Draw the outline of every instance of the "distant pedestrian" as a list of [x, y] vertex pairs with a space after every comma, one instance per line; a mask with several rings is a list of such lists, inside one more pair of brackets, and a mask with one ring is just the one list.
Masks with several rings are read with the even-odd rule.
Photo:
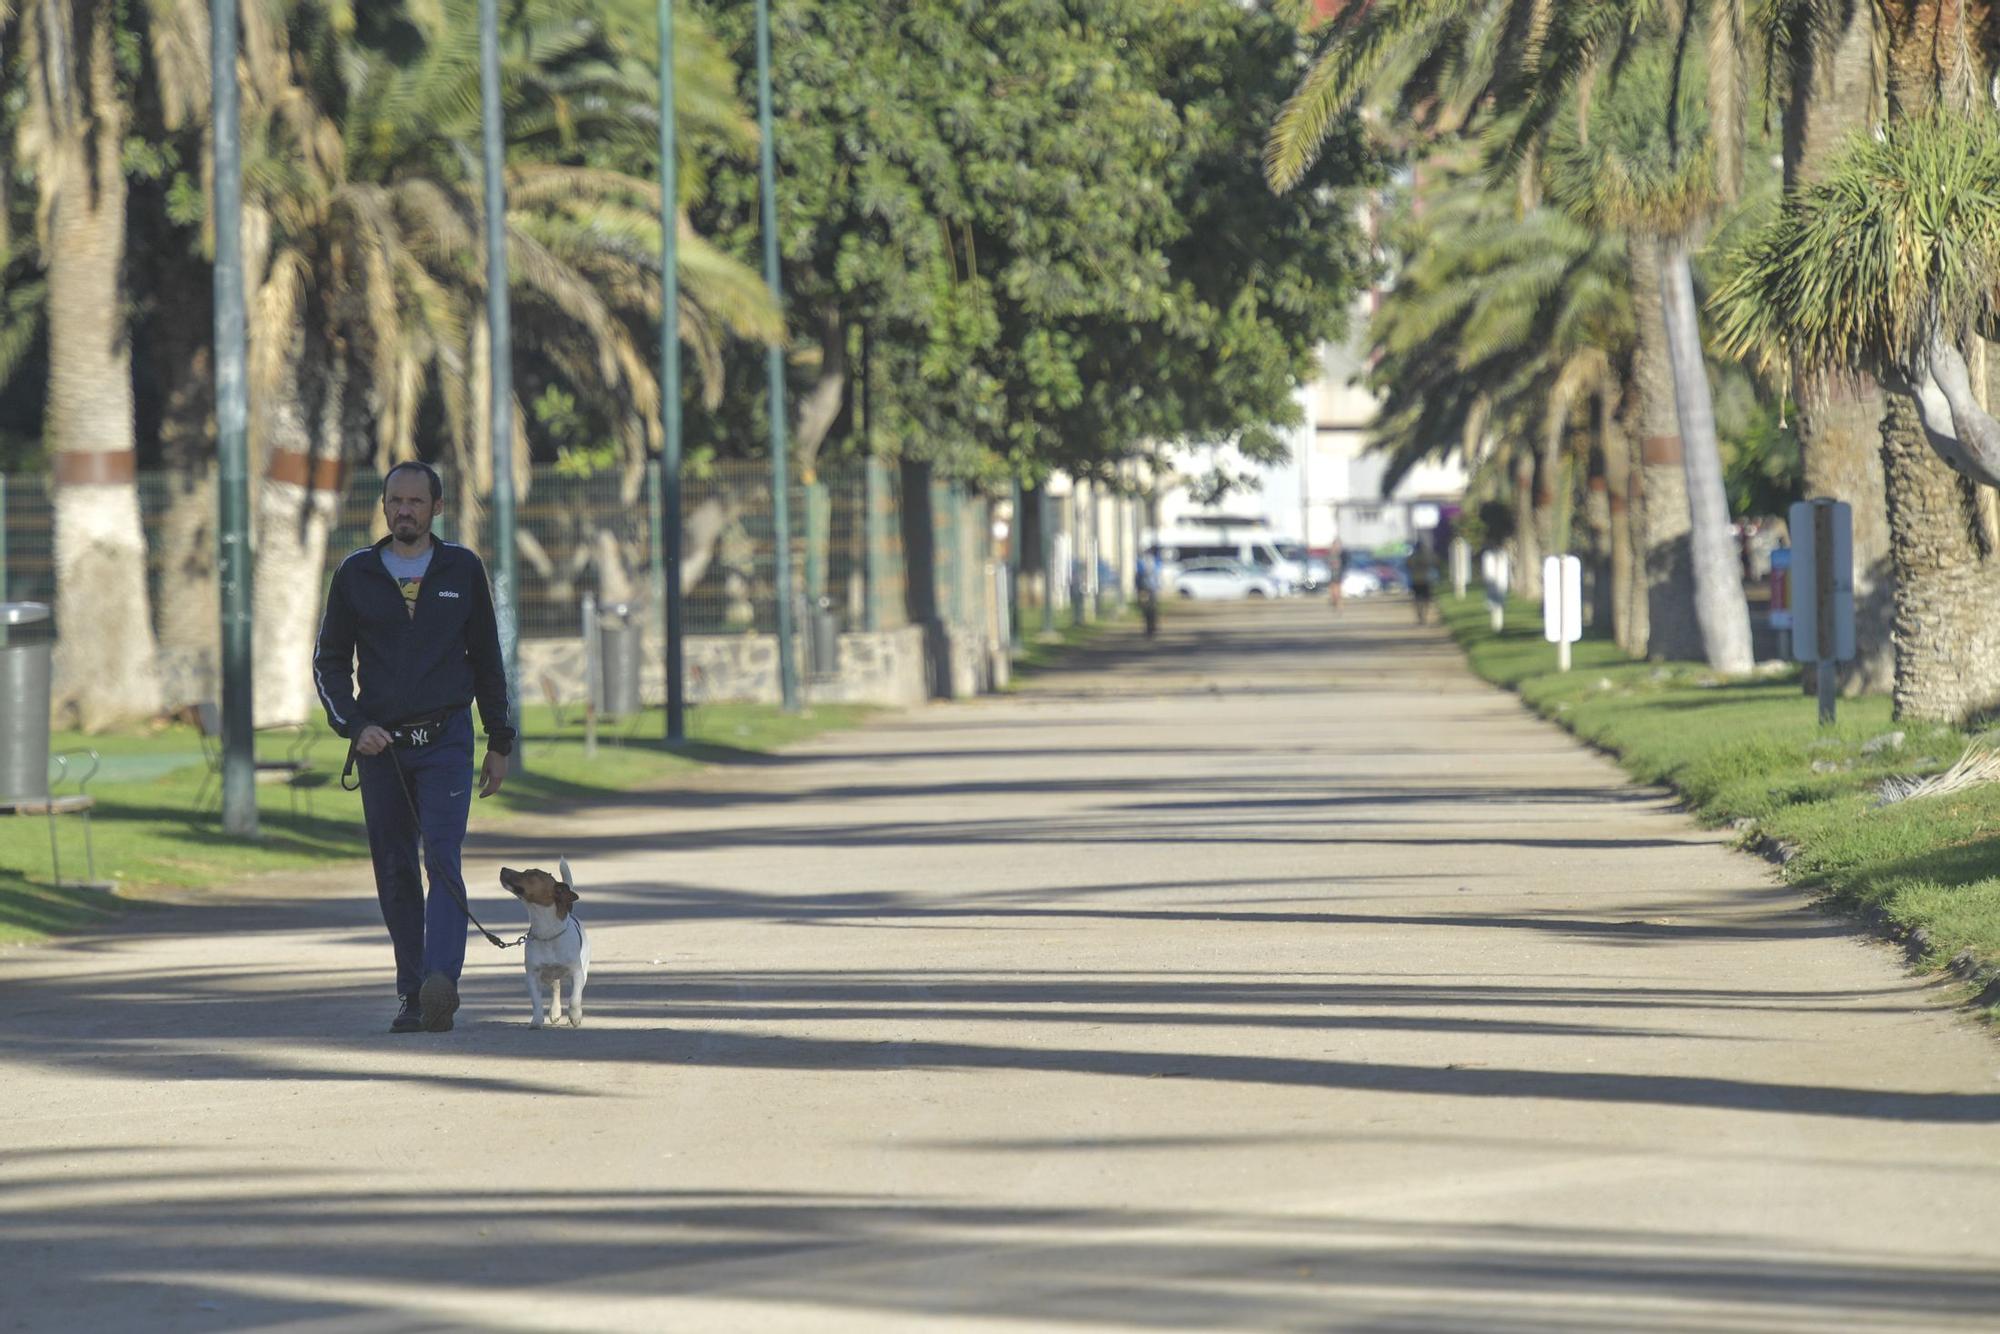
[[1329, 582], [1329, 598], [1332, 609], [1337, 613], [1342, 609], [1343, 601], [1344, 553], [1341, 544], [1336, 540], [1330, 544], [1328, 552]]
[[1420, 541], [1412, 553], [1408, 565], [1410, 587], [1417, 623], [1421, 625], [1427, 624], [1433, 602], [1435, 581], [1438, 573], [1438, 559], [1427, 542]]
[[1140, 555], [1135, 572], [1135, 583], [1138, 600], [1144, 621], [1146, 638], [1156, 637], [1159, 613], [1158, 601], [1161, 578], [1161, 564], [1157, 550], [1150, 549]]

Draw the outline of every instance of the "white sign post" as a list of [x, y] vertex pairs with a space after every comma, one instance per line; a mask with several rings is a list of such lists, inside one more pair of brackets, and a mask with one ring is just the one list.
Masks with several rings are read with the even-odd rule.
[[1482, 577], [1492, 630], [1497, 633], [1504, 629], [1505, 602], [1510, 589], [1511, 575], [1511, 559], [1505, 551], [1490, 549], [1482, 553]]
[[1792, 553], [1789, 580], [1793, 656], [1796, 661], [1816, 664], [1820, 723], [1834, 723], [1838, 662], [1853, 660], [1856, 650], [1851, 505], [1827, 498], [1794, 503], [1789, 512]]
[[1470, 546], [1462, 537], [1453, 537], [1449, 547], [1450, 568], [1455, 596], [1461, 598], [1465, 596], [1470, 574]]
[[1558, 668], [1565, 672], [1571, 669], [1571, 645], [1582, 637], [1581, 563], [1578, 556], [1548, 556], [1544, 562], [1543, 585], [1544, 638], [1558, 646]]

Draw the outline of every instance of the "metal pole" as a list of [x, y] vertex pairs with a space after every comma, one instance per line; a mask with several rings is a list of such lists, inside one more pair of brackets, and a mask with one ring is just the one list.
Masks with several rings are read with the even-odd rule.
[[251, 560], [248, 523], [247, 384], [245, 378], [246, 316], [241, 228], [241, 162], [239, 133], [238, 12], [236, 0], [213, 0], [210, 7], [215, 216], [213, 308], [219, 473], [218, 510], [223, 759], [221, 806], [224, 832], [250, 838], [258, 834], [253, 723]]
[[1053, 555], [1054, 551], [1053, 532], [1054, 506], [1047, 489], [1048, 480], [1045, 476], [1036, 489], [1037, 495], [1039, 540], [1043, 578], [1042, 603], [1042, 631], [1044, 635], [1054, 634], [1055, 626]]
[[648, 532], [651, 538], [648, 564], [650, 602], [653, 617], [664, 627], [666, 617], [665, 570], [661, 539], [664, 527], [662, 496], [661, 459], [655, 457], [648, 460], [646, 470], [646, 497], [648, 512]]
[[518, 731], [512, 766], [522, 768], [525, 760], [518, 677], [517, 579], [516, 574], [510, 307], [506, 239], [503, 133], [497, 0], [479, 0], [487, 299], [490, 369], [490, 430], [493, 458], [494, 563], [494, 599], [508, 692], [508, 711]]
[[[784, 376], [785, 350], [781, 340], [768, 349], [769, 423], [773, 483], [774, 565], [777, 648], [782, 704], [785, 712], [797, 712], [801, 704], [792, 641], [793, 623], [785, 387]], [[756, 46], [764, 275], [768, 287], [782, 309], [783, 297], [778, 245], [770, 60], [769, 0], [756, 0]]]
[[683, 509], [681, 483], [682, 439], [678, 258], [678, 176], [674, 68], [675, 57], [673, 0], [659, 0], [660, 128], [662, 251], [661, 395], [663, 423], [661, 518], [654, 527], [656, 549], [662, 553], [664, 589], [665, 701], [665, 733], [670, 743], [685, 740], [684, 613], [680, 571]]

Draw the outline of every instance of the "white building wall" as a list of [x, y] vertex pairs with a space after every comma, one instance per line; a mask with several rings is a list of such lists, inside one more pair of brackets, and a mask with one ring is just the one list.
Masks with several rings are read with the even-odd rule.
[[[1461, 502], [1468, 479], [1456, 457], [1444, 464], [1424, 463], [1411, 470], [1387, 500], [1380, 492], [1387, 459], [1366, 449], [1379, 404], [1373, 394], [1357, 381], [1364, 369], [1367, 298], [1357, 305], [1349, 340], [1322, 346], [1319, 378], [1296, 391], [1304, 420], [1293, 432], [1291, 461], [1257, 469], [1254, 490], [1233, 492], [1217, 507], [1197, 507], [1180, 486], [1161, 497], [1161, 524], [1171, 527], [1216, 514], [1262, 522], [1281, 537], [1297, 541], [1302, 532], [1311, 548], [1324, 549], [1336, 540], [1354, 551], [1410, 540], [1438, 505]], [[1240, 455], [1225, 445], [1212, 455], [1237, 472], [1247, 470]], [[1187, 460], [1187, 473], [1200, 473], [1210, 455], [1199, 450]]]

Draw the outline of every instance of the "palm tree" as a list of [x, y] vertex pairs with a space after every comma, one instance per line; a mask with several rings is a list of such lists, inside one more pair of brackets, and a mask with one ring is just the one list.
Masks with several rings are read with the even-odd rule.
[[1633, 335], [1620, 241], [1545, 207], [1517, 217], [1515, 199], [1494, 189], [1482, 173], [1441, 159], [1426, 167], [1420, 196], [1392, 223], [1387, 239], [1399, 258], [1398, 278], [1370, 326], [1375, 358], [1369, 382], [1383, 399], [1373, 444], [1389, 454], [1385, 490], [1423, 458], [1455, 452], [1486, 476], [1509, 481], [1517, 514], [1514, 538], [1523, 591], [1532, 596], [1540, 581], [1538, 553], [1563, 549], [1573, 480], [1589, 472], [1570, 459], [1575, 420], [1595, 417], [1590, 443], [1607, 458], [1602, 471], [1617, 478], [1620, 504], [1606, 506], [1615, 622], [1622, 640], [1631, 638], [1630, 551], [1624, 495], [1624, 436], [1615, 427]]
[[1899, 718], [1960, 721], [2000, 703], [2000, 557], [1990, 489], [2000, 482], [2000, 425], [1986, 411], [1985, 346], [1976, 331], [1991, 327], [2000, 275], [2000, 125], [1989, 113], [1941, 107], [1888, 125], [1881, 137], [1855, 135], [1817, 181], [1792, 195], [1779, 217], [1744, 250], [1738, 273], [1716, 298], [1731, 345], [1744, 354], [1871, 373], [1892, 391], [1883, 435], [1897, 576], [1895, 701]]
[[[259, 503], [258, 713], [268, 721], [305, 717], [312, 703], [300, 671], [313, 629], [312, 609], [290, 592], [322, 566], [342, 465], [371, 456], [378, 467], [417, 455], [417, 422], [427, 400], [442, 406], [460, 533], [474, 532], [493, 474], [486, 413], [483, 237], [476, 146], [479, 129], [472, 5], [447, 4], [414, 61], [346, 42], [325, 16], [302, 5], [257, 68], [277, 72], [260, 90], [248, 205], [269, 245], [258, 255], [253, 327], [254, 436], [266, 462]], [[509, 9], [503, 32], [503, 72], [509, 107], [508, 227], [518, 356], [603, 407], [622, 445], [625, 492], [635, 498], [648, 447], [657, 445], [658, 389], [650, 346], [660, 312], [658, 186], [605, 163], [620, 156], [648, 162], [655, 140], [650, 77], [617, 50], [583, 4], [536, 0]], [[777, 337], [782, 327], [761, 279], [693, 233], [681, 217], [682, 327], [711, 403], [720, 389], [721, 342], [729, 336]], [[677, 72], [692, 132], [747, 142], [749, 124], [729, 100], [734, 81], [718, 52], [690, 25], [689, 60]], [[285, 72], [299, 66], [338, 74], [303, 89], [289, 85]], [[525, 491], [529, 450], [516, 448], [517, 485]]]
[[[1705, 133], [1705, 107], [1684, 42], [1640, 48], [1582, 119], [1563, 122], [1550, 149], [1550, 191], [1562, 205], [1593, 225], [1622, 227], [1631, 239], [1636, 298], [1643, 342], [1655, 327], [1663, 333], [1677, 416], [1689, 520], [1687, 551], [1703, 655], [1718, 672], [1746, 672], [1753, 666], [1748, 613], [1731, 527], [1693, 277], [1694, 239], [1719, 202], [1716, 154]], [[1673, 483], [1657, 465], [1647, 473], [1648, 514], [1665, 510], [1660, 491]], [[1652, 320], [1648, 273], [1656, 265], [1660, 320]], [[1656, 619], [1652, 630], [1657, 644], [1667, 627]], [[1658, 375], [1656, 358], [1641, 374]]]
[[[1543, 148], [1563, 108], [1587, 115], [1599, 81], [1623, 68], [1636, 45], [1657, 36], [1657, 8], [1640, 0], [1562, 7], [1542, 0], [1383, 0], [1345, 8], [1320, 28], [1321, 51], [1274, 128], [1266, 148], [1267, 174], [1274, 188], [1288, 188], [1308, 165], [1341, 114], [1363, 105], [1386, 109], [1427, 135], [1460, 133], [1501, 111], [1508, 117], [1492, 141], [1497, 173], [1515, 181], [1521, 208], [1539, 198]], [[1628, 497], [1646, 545], [1648, 651], [1659, 657], [1696, 657], [1704, 653], [1690, 551], [1691, 516], [1681, 421], [1683, 409], [1700, 421], [1704, 386], [1694, 377], [1675, 379], [1660, 277], [1679, 278], [1683, 265], [1661, 266], [1654, 242], [1636, 230], [1627, 235], [1639, 344], [1634, 376], [1640, 429], [1630, 434], [1640, 456]], [[1737, 62], [1717, 58], [1717, 76], [1705, 82], [1718, 125], [1734, 126], [1742, 103]], [[1739, 25], [1732, 5], [1716, 0], [1707, 9], [1710, 48], [1729, 53]], [[1740, 636], [1729, 629], [1730, 610], [1716, 608], [1723, 662], [1748, 667], [1747, 616]], [[1724, 195], [1733, 185], [1738, 159], [1736, 135], [1726, 132], [1715, 145]], [[1676, 34], [1683, 49], [1690, 45], [1700, 7], [1684, 6]], [[1692, 395], [1685, 406], [1677, 400], [1677, 389]]]
[[[27, 96], [16, 142], [20, 160], [33, 171], [39, 190], [37, 243], [45, 268], [50, 371], [44, 439], [54, 475], [56, 602], [55, 709], [66, 720], [91, 731], [155, 713], [160, 700], [134, 460], [133, 398], [124, 281], [126, 215], [125, 140], [130, 114], [119, 23], [123, 7], [109, 0], [23, 6], [0, 0], [0, 52], [12, 58], [0, 67]], [[193, 22], [199, 5], [155, 0], [149, 26], [156, 63], [171, 73], [162, 83], [170, 116], [186, 110], [186, 88], [202, 81], [205, 22]]]
[[[1791, 393], [1797, 406], [1806, 495], [1840, 498], [1852, 506], [1857, 659], [1843, 668], [1840, 684], [1845, 693], [1888, 692], [1896, 680], [1893, 634], [1895, 592], [1882, 449], [1883, 394], [1874, 377], [1859, 371], [1838, 372], [1800, 361], [1790, 368]], [[1876, 5], [1849, 0], [1762, 0], [1750, 23], [1763, 37], [1769, 82], [1783, 112], [1782, 154], [1784, 189], [1788, 194], [1816, 181], [1848, 134], [1883, 123], [1885, 85], [1878, 63]]]
[[45, 280], [11, 288], [6, 304], [15, 347], [34, 319], [27, 305], [38, 300], [48, 340], [48, 397], [43, 441], [54, 475], [56, 598], [56, 713], [91, 731], [154, 714], [161, 702], [146, 575], [146, 545], [136, 486], [130, 345], [126, 323], [126, 140], [132, 119], [130, 84], [140, 52], [125, 43], [130, 19], [158, 76], [158, 98], [167, 119], [178, 124], [208, 79], [206, 6], [198, 0], [152, 0], [130, 7], [105, 0], [0, 0], [0, 81], [25, 91], [13, 148], [38, 185], [35, 246]]

